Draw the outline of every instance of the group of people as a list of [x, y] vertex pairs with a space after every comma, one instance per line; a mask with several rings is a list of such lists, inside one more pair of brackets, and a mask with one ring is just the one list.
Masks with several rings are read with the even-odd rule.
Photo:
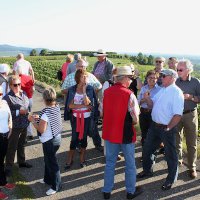
[[[87, 167], [86, 157], [87, 139], [89, 135], [92, 139], [96, 150], [104, 153], [106, 160], [104, 178], [104, 185], [102, 189], [104, 199], [110, 199], [114, 184], [115, 164], [119, 158], [119, 154], [122, 150], [125, 161], [125, 183], [127, 194], [127, 199], [132, 199], [144, 192], [141, 186], [136, 186], [136, 173], [138, 179], [153, 176], [153, 169], [158, 149], [163, 148], [168, 167], [168, 174], [161, 190], [169, 190], [177, 179], [178, 175], [178, 168], [183, 164], [182, 145], [183, 133], [186, 139], [189, 174], [190, 178], [196, 178], [197, 140], [198, 120], [197, 105], [200, 101], [200, 81], [190, 75], [194, 67], [189, 60], [178, 60], [174, 57], [168, 58], [168, 68], [164, 68], [166, 58], [160, 57], [155, 58], [155, 69], [147, 72], [144, 84], [139, 77], [139, 72], [132, 66], [114, 67], [113, 63], [108, 59], [105, 51], [100, 49], [93, 55], [98, 58], [91, 73], [87, 72], [88, 63], [86, 58], [82, 58], [81, 54], [67, 55], [66, 60], [62, 67], [62, 89], [65, 104], [64, 119], [70, 121], [72, 131], [70, 144], [65, 167], [66, 171], [72, 167], [75, 151], [78, 147], [80, 154], [80, 168]], [[17, 150], [17, 160], [19, 167], [32, 168], [30, 164], [26, 162], [24, 148], [28, 131], [32, 137], [32, 126], [36, 129], [43, 148], [45, 168], [44, 177], [40, 182], [48, 184], [50, 187], [45, 194], [50, 195], [54, 194], [61, 189], [61, 178], [56, 153], [61, 143], [62, 120], [59, 106], [56, 102], [56, 91], [52, 88], [48, 88], [42, 93], [45, 107], [39, 114], [31, 113], [32, 101], [35, 80], [34, 73], [30, 63], [24, 59], [23, 54], [19, 54], [13, 68], [13, 73], [8, 79], [9, 69], [8, 64], [0, 64], [0, 124], [4, 124], [0, 128], [0, 186], [10, 189], [15, 188], [14, 184], [7, 183], [7, 176], [11, 175], [15, 154]], [[143, 171], [137, 174], [135, 160], [136, 124], [139, 123], [141, 131], [142, 159]], [[102, 136], [105, 142], [103, 150], [102, 141], [98, 129], [98, 120], [103, 119]], [[6, 197], [1, 191], [0, 196]]]

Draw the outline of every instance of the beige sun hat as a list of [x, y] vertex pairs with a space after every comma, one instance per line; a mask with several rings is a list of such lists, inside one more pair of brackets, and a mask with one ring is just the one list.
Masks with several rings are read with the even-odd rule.
[[95, 53], [92, 55], [97, 56], [107, 56], [109, 54], [106, 54], [106, 52], [104, 50], [100, 49]]
[[133, 76], [132, 68], [129, 66], [121, 66], [123, 67], [118, 67], [117, 70], [116, 76]]

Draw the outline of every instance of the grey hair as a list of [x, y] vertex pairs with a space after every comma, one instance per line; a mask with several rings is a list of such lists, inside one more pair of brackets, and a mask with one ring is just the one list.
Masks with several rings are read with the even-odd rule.
[[154, 59], [154, 63], [156, 60], [162, 60], [164, 64], [166, 60], [164, 57], [159, 57], [161, 56], [157, 57]]
[[54, 89], [50, 87], [50, 88], [45, 89], [45, 91], [43, 93], [43, 98], [47, 105], [50, 105], [54, 102], [56, 102], [56, 93]]
[[180, 63], [184, 63], [186, 67], [189, 71], [191, 74], [193, 71], [193, 65], [189, 59], [181, 59], [180, 61], [179, 59], [178, 65]]
[[122, 81], [125, 77], [126, 76], [116, 76], [116, 81], [119, 82], [117, 81]]

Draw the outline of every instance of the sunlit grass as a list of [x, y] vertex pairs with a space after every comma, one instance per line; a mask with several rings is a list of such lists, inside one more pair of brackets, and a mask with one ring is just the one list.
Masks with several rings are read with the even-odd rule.
[[18, 199], [34, 199], [35, 197], [31, 188], [31, 187], [28, 186], [26, 181], [25, 180], [25, 179], [19, 172], [17, 167], [13, 167], [13, 174], [10, 178], [10, 181], [16, 184], [15, 195], [17, 198]]

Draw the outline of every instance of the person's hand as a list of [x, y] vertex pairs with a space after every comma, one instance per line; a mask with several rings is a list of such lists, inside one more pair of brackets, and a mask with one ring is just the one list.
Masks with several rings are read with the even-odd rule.
[[90, 105], [85, 106], [88, 108], [86, 109], [92, 110], [92, 106]]
[[139, 75], [139, 70], [137, 69], [135, 69], [134, 74], [137, 78], [140, 74]]
[[189, 94], [182, 94], [184, 95], [184, 99], [187, 100], [191, 100], [191, 95]]
[[33, 123], [34, 119], [32, 115], [28, 115], [28, 119], [31, 123], [32, 121]]
[[144, 95], [144, 99], [145, 99], [150, 97], [150, 91], [149, 90], [145, 92]]
[[19, 111], [20, 115], [26, 115], [28, 112], [28, 110], [26, 109], [20, 109]]

